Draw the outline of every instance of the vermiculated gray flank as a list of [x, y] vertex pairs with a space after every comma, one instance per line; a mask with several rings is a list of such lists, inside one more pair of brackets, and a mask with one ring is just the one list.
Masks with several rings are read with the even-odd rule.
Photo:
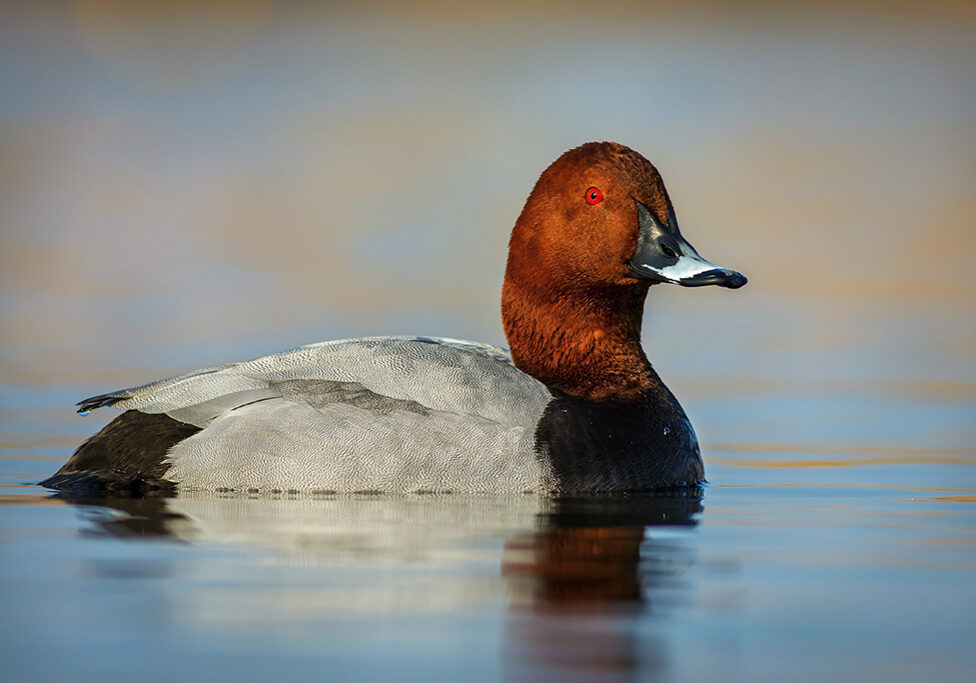
[[165, 479], [176, 483], [181, 490], [250, 489], [264, 490], [521, 492], [551, 489], [552, 472], [537, 456], [534, 441], [535, 429], [552, 395], [543, 384], [515, 368], [507, 352], [487, 345], [433, 338], [377, 337], [321, 343], [245, 362], [210, 368], [97, 397], [82, 403], [87, 410], [108, 404], [119, 409], [162, 414], [203, 429], [169, 449]]

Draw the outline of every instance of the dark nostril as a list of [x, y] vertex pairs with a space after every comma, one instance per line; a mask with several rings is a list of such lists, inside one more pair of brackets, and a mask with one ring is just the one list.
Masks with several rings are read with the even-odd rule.
[[668, 246], [664, 244], [661, 245], [661, 250], [664, 254], [666, 256], [670, 258], [677, 258], [675, 251]]

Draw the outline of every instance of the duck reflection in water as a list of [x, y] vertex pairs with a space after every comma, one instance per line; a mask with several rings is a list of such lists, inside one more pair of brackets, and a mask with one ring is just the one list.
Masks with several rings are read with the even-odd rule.
[[539, 530], [507, 540], [502, 568], [512, 596], [512, 612], [507, 625], [504, 659], [512, 676], [530, 678], [542, 670], [565, 677], [575, 672], [599, 675], [600, 680], [612, 680], [662, 668], [666, 663], [664, 643], [638, 638], [633, 629], [623, 626], [637, 614], [652, 611], [659, 590], [671, 597], [679, 577], [692, 561], [689, 552], [679, 545], [655, 540], [652, 527], [696, 525], [696, 516], [702, 509], [700, 495], [686, 496], [585, 498], [559, 500], [552, 511], [539, 514]]
[[[655, 527], [693, 527], [702, 508], [700, 491], [682, 494], [571, 498], [462, 496], [336, 496], [319, 498], [183, 496], [176, 497], [71, 499], [91, 523], [88, 534], [236, 544], [272, 550], [277, 562], [324, 566], [403, 566], [404, 561], [420, 566], [427, 581], [412, 583], [404, 571], [397, 574], [406, 584], [393, 588], [398, 606], [405, 596], [422, 611], [434, 604], [456, 608], [498, 599], [497, 594], [469, 575], [450, 581], [430, 582], [428, 568], [454, 564], [479, 541], [504, 538], [500, 567], [510, 604], [500, 655], [508, 675], [516, 677], [583, 671], [626, 677], [666, 666], [666, 646], [635, 630], [632, 621], [655, 611], [660, 603], [668, 605], [683, 592], [682, 574], [694, 562], [689, 549], [671, 532], [671, 540], [656, 538]], [[376, 605], [375, 587], [366, 580], [362, 586], [346, 587], [344, 605]], [[335, 609], [331, 598], [322, 600], [322, 610]]]

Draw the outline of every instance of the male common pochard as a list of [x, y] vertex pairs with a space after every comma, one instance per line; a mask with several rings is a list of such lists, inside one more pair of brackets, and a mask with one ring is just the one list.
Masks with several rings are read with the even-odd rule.
[[649, 286], [656, 283], [737, 288], [747, 283], [744, 275], [706, 262], [680, 234], [674, 210], [657, 169], [640, 154], [618, 143], [588, 143], [564, 153], [541, 174], [512, 231], [500, 309], [511, 353], [483, 344], [427, 337], [377, 337], [325, 342], [250, 361], [213, 367], [86, 399], [79, 404], [82, 414], [106, 405], [126, 411], [83, 444], [57, 473], [41, 483], [50, 488], [132, 492], [202, 490], [261, 492], [495, 492], [585, 493], [634, 491], [698, 485], [705, 477], [696, 435], [681, 406], [653, 369], [641, 347], [642, 309]]

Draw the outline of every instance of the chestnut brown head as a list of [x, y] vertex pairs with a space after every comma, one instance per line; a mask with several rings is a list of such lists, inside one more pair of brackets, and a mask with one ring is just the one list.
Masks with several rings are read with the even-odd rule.
[[565, 286], [635, 285], [639, 282], [669, 282], [686, 286], [715, 285], [737, 289], [746, 283], [746, 278], [737, 272], [718, 267], [702, 258], [680, 233], [674, 211], [660, 175], [650, 162], [632, 149], [611, 142], [585, 144], [563, 154], [543, 172], [530, 195], [513, 231], [509, 259], [509, 277], [517, 275], [520, 268], [534, 271], [534, 277], [556, 278]]
[[701, 258], [679, 232], [673, 208], [659, 173], [647, 159], [623, 145], [608, 142], [585, 144], [562, 155], [542, 173], [512, 231], [502, 301], [502, 318], [515, 365], [550, 386], [585, 400], [643, 401], [656, 390], [665, 398], [671, 396], [652, 369], [641, 347], [641, 323], [645, 296], [650, 284], [668, 282], [689, 286], [713, 284], [735, 289], [747, 281], [741, 274], [715, 266]]

